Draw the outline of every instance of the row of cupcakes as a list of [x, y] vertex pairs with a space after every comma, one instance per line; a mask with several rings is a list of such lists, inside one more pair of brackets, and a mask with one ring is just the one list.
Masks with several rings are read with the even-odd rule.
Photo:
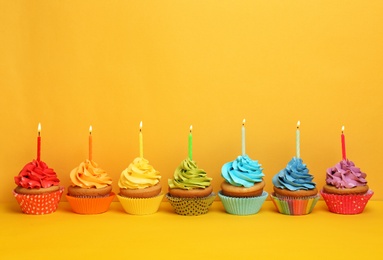
[[[226, 211], [231, 214], [240, 215], [256, 214], [268, 196], [267, 192], [263, 190], [265, 185], [261, 165], [256, 161], [252, 160], [246, 155], [241, 155], [234, 160], [223, 165], [221, 173], [224, 180], [218, 193]], [[368, 188], [365, 174], [349, 160], [342, 160], [335, 166], [327, 170], [326, 184], [320, 192], [331, 212], [343, 214], [357, 214], [362, 212], [374, 192]], [[17, 186], [14, 190], [14, 194], [23, 212], [29, 214], [47, 214], [55, 211], [65, 188], [59, 186], [59, 180], [55, 172], [42, 161], [33, 160], [25, 166], [15, 178]], [[205, 171], [199, 168], [193, 160], [186, 158], [175, 170], [173, 178], [168, 180], [169, 192], [165, 195], [178, 215], [198, 215], [207, 213], [216, 196], [212, 189], [211, 183], [212, 179], [208, 177]], [[153, 168], [145, 158], [138, 157], [122, 172], [118, 184], [120, 191], [117, 196], [126, 212], [132, 214], [151, 214], [156, 212], [164, 196], [161, 189], [160, 178], [160, 173]], [[270, 196], [274, 204], [280, 213], [291, 215], [303, 215], [311, 212], [319, 198], [318, 190], [308, 169], [301, 159], [294, 157], [285, 168], [273, 177], [274, 192]], [[95, 214], [107, 211], [115, 195], [112, 191], [112, 179], [93, 160], [86, 160], [70, 172], [71, 185], [66, 196], [74, 212], [82, 214]]]
[[[247, 156], [244, 147], [244, 121], [242, 127], [242, 155], [237, 157], [234, 161], [224, 164], [221, 171], [224, 181], [218, 194], [227, 212], [231, 214], [242, 215], [254, 214], [258, 212], [268, 195], [263, 189], [265, 185], [263, 171], [260, 164]], [[39, 131], [38, 138], [38, 158], [27, 164], [14, 179], [17, 186], [14, 190], [14, 194], [23, 212], [30, 214], [47, 214], [55, 211], [65, 188], [59, 186], [59, 180], [55, 172], [40, 160], [40, 148], [41, 140]], [[192, 141], [190, 127], [189, 140], [189, 157], [181, 162], [175, 171], [173, 178], [168, 180], [169, 192], [165, 195], [178, 215], [198, 215], [207, 213], [216, 196], [212, 189], [211, 180], [204, 170], [200, 169], [192, 159], [191, 147]], [[161, 191], [160, 173], [153, 168], [143, 156], [141, 124], [140, 125], [140, 155], [122, 172], [118, 183], [120, 190], [117, 196], [126, 212], [132, 214], [151, 214], [157, 211], [164, 195]], [[92, 143], [90, 127], [89, 146], [89, 159], [84, 161], [70, 172], [71, 185], [66, 196], [74, 212], [82, 214], [95, 214], [107, 211], [115, 195], [112, 191], [112, 180], [107, 173], [98, 166], [92, 159], [91, 152]], [[325, 187], [320, 191], [330, 211], [343, 214], [356, 214], [361, 213], [374, 192], [368, 188], [365, 174], [350, 161], [346, 159], [343, 151], [343, 160], [334, 167], [328, 169]], [[288, 215], [299, 215], [311, 213], [319, 197], [318, 191], [311, 175], [299, 155], [299, 148], [297, 144], [297, 156], [292, 159], [285, 168], [273, 177], [274, 192], [270, 196], [279, 212]], [[297, 126], [297, 138], [300, 130]]]

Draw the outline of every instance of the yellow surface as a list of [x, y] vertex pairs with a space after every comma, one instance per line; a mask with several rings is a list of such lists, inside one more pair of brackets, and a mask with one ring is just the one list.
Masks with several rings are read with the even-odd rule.
[[[371, 188], [375, 191], [374, 200], [383, 200], [381, 165], [383, 141], [383, 72], [383, 1], [377, 0], [310, 0], [183, 0], [86, 0], [78, 1], [70, 0], [10, 1], [2, 0], [0, 5], [0, 86], [2, 91], [0, 97], [1, 124], [0, 137], [0, 202], [14, 201], [11, 191], [15, 186], [13, 178], [25, 164], [36, 157], [36, 134], [38, 122], [42, 123], [42, 159], [56, 170], [63, 186], [69, 186], [69, 172], [87, 157], [88, 126], [93, 125], [93, 159], [112, 176], [114, 192], [118, 191], [117, 182], [119, 175], [139, 153], [138, 134], [140, 121], [143, 121], [144, 155], [163, 176], [163, 189], [180, 162], [187, 157], [187, 142], [189, 126], [193, 125], [194, 159], [213, 179], [214, 190], [218, 192], [221, 181], [220, 168], [226, 162], [234, 160], [241, 151], [241, 122], [246, 117], [248, 155], [263, 164], [267, 192], [272, 192], [271, 178], [295, 155], [295, 128], [297, 121], [301, 120], [301, 156], [314, 176], [319, 188], [324, 184], [325, 170], [339, 161], [341, 156], [340, 135], [341, 126], [345, 125], [347, 155], [366, 173]], [[166, 232], [179, 232], [171, 229]]]
[[323, 200], [319, 202], [311, 214], [303, 216], [288, 216], [277, 213], [271, 201], [266, 201], [258, 214], [247, 216], [236, 216], [225, 213], [221, 202], [214, 202], [209, 212], [205, 215], [191, 217], [176, 215], [169, 203], [164, 202], [156, 214], [145, 216], [135, 216], [124, 213], [120, 203], [113, 202], [108, 212], [98, 215], [79, 215], [71, 212], [69, 204], [65, 202], [60, 203], [58, 210], [53, 214], [41, 216], [34, 216], [22, 214], [16, 203], [6, 203], [0, 210], [0, 227], [1, 231], [0, 242], [0, 259], [24, 259], [32, 257], [42, 259], [203, 259], [257, 259], [262, 256], [266, 259], [316, 259], [379, 259], [383, 254], [383, 249], [381, 245], [383, 209], [383, 202], [370, 201], [362, 214], [348, 216], [329, 213]]

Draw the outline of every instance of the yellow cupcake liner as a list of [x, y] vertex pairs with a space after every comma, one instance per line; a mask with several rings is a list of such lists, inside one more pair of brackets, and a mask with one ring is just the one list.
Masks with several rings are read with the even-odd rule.
[[157, 212], [160, 206], [162, 200], [165, 194], [161, 194], [154, 197], [148, 198], [135, 198], [125, 197], [120, 195], [116, 195], [126, 213], [134, 215], [146, 215], [153, 214]]

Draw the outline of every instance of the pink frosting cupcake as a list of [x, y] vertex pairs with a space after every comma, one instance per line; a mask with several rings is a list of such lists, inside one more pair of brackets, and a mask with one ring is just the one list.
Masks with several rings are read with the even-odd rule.
[[327, 169], [326, 178], [326, 184], [321, 191], [321, 194], [325, 201], [330, 212], [341, 214], [357, 214], [362, 213], [368, 201], [373, 196], [373, 191], [369, 189], [366, 179], [366, 174], [361, 171], [352, 161], [346, 160], [342, 160], [333, 167]]
[[37, 215], [48, 214], [56, 211], [63, 192], [64, 188], [59, 186], [60, 181], [53, 169], [48, 167], [43, 161], [33, 160], [33, 161], [25, 165], [18, 175], [14, 177], [15, 182], [17, 186], [14, 190], [13, 193], [20, 206], [23, 213]]

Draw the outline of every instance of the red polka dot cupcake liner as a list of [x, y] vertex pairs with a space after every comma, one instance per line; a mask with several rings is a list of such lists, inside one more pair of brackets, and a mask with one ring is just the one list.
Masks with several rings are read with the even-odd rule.
[[49, 214], [55, 212], [58, 207], [58, 204], [64, 191], [64, 187], [60, 187], [60, 189], [54, 192], [49, 193], [37, 194], [22, 194], [12, 191], [17, 201], [18, 202], [23, 213], [27, 214], [36, 215], [40, 215]]
[[209, 211], [209, 209], [213, 202], [217, 194], [213, 193], [212, 192], [209, 196], [198, 198], [188, 198], [174, 197], [172, 196], [168, 193], [166, 196], [168, 200], [173, 207], [175, 212], [180, 215], [189, 216], [196, 216], [200, 215], [205, 214]]
[[359, 214], [363, 212], [370, 198], [373, 196], [374, 192], [371, 190], [364, 194], [353, 194], [345, 195], [333, 194], [325, 193], [322, 189], [320, 192], [330, 212], [341, 214], [349, 215], [354, 214]]

